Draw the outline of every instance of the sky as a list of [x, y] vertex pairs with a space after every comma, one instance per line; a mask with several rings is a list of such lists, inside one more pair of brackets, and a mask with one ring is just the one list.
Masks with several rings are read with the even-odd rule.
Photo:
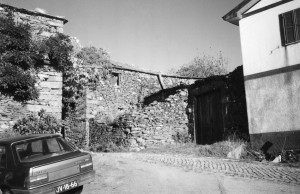
[[242, 64], [242, 58], [239, 31], [238, 27], [222, 20], [222, 17], [240, 3], [243, 0], [0, 0], [0, 3], [6, 4], [20, 8], [31, 10], [38, 8], [46, 10], [48, 15], [59, 16], [65, 16], [68, 21], [64, 27], [64, 33], [79, 38], [81, 46], [94, 46], [98, 48], [103, 48], [109, 52], [112, 60], [131, 65], [144, 70], [159, 71], [165, 73], [172, 68], [177, 69], [181, 66], [190, 62], [197, 56], [208, 55], [217, 56], [220, 51], [228, 61], [228, 71], [232, 71], [236, 67]]

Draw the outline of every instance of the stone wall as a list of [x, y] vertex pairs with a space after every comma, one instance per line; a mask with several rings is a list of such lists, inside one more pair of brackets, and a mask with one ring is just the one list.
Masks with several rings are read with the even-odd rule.
[[[182, 89], [172, 88], [174, 93], [169, 95], [163, 90], [159, 92], [162, 95], [166, 94], [164, 101], [160, 100], [161, 95], [156, 95], [158, 98], [140, 109], [131, 112], [128, 119], [128, 115], [120, 116], [127, 118], [123, 127], [123, 131], [127, 134], [127, 139], [131, 146], [131, 150], [137, 150], [143, 149], [148, 146], [160, 144], [171, 144], [177, 141], [183, 141], [187, 140], [189, 136], [188, 129], [188, 118], [186, 112], [187, 102], [188, 96], [187, 89]], [[181, 139], [183, 137], [187, 138], [185, 140]]]
[[29, 114], [38, 112], [42, 109], [46, 110], [47, 113], [50, 113], [57, 118], [61, 120], [62, 98], [62, 74], [54, 71], [49, 68], [45, 68], [44, 70], [38, 73], [37, 84], [39, 85], [37, 86], [39, 93], [39, 99], [35, 101], [30, 101], [23, 104], [15, 101], [10, 98], [0, 95], [0, 131], [5, 131], [11, 128], [15, 122], [19, 119], [24, 117]]
[[67, 24], [67, 20], [65, 18], [56, 16], [52, 16], [47, 14], [41, 13], [35, 11], [31, 11], [24, 9], [18, 8], [3, 4], [0, 3], [0, 17], [6, 16], [8, 12], [12, 12], [14, 15], [15, 22], [18, 23], [28, 24], [32, 27], [33, 33], [36, 36], [48, 37], [58, 32], [63, 33], [63, 27], [66, 22]]
[[123, 130], [127, 133], [127, 138], [134, 149], [143, 149], [145, 145], [161, 143], [170, 143], [174, 142], [174, 138], [178, 132], [188, 134], [188, 120], [186, 112], [187, 101], [188, 97], [187, 92], [187, 85], [194, 83], [195, 79], [168, 76], [150, 72], [141, 71], [119, 67], [114, 67], [112, 75], [108, 79], [100, 81], [100, 83], [88, 88], [86, 100], [87, 118], [96, 120], [99, 123], [111, 124], [119, 118], [124, 117], [127, 123]]
[[[100, 122], [106, 122], [110, 120], [112, 121], [117, 116], [143, 105], [150, 96], [157, 93], [162, 90], [159, 80], [158, 75], [154, 73], [150, 73], [142, 72], [119, 68], [114, 68], [112, 76], [105, 80], [103, 80], [97, 85], [89, 88], [87, 92], [87, 118], [96, 118]], [[164, 76], [162, 76], [162, 81], [166, 89], [167, 88], [171, 88], [177, 86], [181, 84], [188, 85], [194, 82], [197, 79], [189, 79], [175, 78]]]
[[[0, 131], [2, 132], [10, 129], [17, 120], [31, 113], [36, 113], [43, 109], [48, 113], [53, 114], [56, 118], [61, 119], [62, 99], [62, 74], [54, 71], [53, 69], [46, 67], [38, 73], [38, 81], [39, 99], [35, 101], [30, 101], [24, 104], [14, 101], [10, 98], [4, 96], [0, 94]], [[15, 21], [18, 23], [24, 23], [28, 24], [32, 27], [33, 31], [33, 38], [39, 38], [48, 37], [58, 32], [63, 32], [63, 26], [67, 21], [66, 19], [45, 14], [18, 8], [2, 4], [0, 4], [0, 17], [4, 17], [10, 10], [14, 15]]]

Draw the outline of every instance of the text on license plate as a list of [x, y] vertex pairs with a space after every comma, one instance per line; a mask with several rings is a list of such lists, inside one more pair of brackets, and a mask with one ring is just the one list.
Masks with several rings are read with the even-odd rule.
[[71, 182], [55, 187], [55, 193], [61, 193], [68, 190], [72, 189], [78, 186], [78, 185], [77, 181], [71, 181]]

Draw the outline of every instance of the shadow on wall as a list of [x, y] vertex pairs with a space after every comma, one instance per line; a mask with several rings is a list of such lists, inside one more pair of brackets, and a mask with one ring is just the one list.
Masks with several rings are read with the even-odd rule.
[[160, 102], [166, 102], [166, 100], [169, 96], [174, 95], [179, 92], [177, 91], [181, 89], [186, 89], [190, 86], [189, 85], [181, 84], [181, 85], [171, 88], [160, 90], [159, 92], [152, 94], [149, 96], [145, 97], [143, 102], [143, 106], [147, 106], [153, 102], [155, 101]]

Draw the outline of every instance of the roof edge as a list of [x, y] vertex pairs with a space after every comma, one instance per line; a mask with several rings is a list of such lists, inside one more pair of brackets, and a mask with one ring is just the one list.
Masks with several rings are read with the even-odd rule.
[[119, 65], [117, 65], [113, 63], [112, 62], [113, 68], [126, 71], [130, 71], [134, 72], [147, 74], [156, 76], [161, 75], [162, 77], [166, 77], [182, 79], [202, 79], [204, 78], [196, 77], [187, 77], [183, 76], [171, 75], [164, 74], [160, 72], [156, 72], [148, 70], [144, 70], [133, 68], [135, 67], [123, 67]]
[[235, 25], [239, 26], [239, 20], [243, 18], [243, 13], [244, 13], [250, 9], [259, 2], [262, 0], [244, 0], [233, 9], [221, 18], [223, 19], [223, 20], [231, 23]]
[[29, 11], [29, 10], [23, 8], [19, 8], [4, 4], [0, 3], [0, 7], [8, 8], [9, 9], [15, 11], [13, 12], [18, 12], [27, 14], [32, 15], [45, 17], [49, 18], [63, 21], [63, 24], [65, 24], [69, 21], [67, 19], [60, 17], [50, 15], [37, 12], [33, 11]]

